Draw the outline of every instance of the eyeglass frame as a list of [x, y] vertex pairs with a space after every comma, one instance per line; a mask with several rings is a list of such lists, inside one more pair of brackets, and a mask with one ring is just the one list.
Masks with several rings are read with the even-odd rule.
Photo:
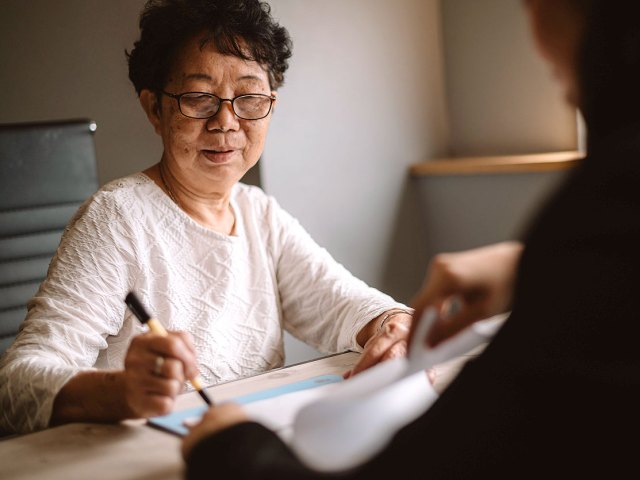
[[[176, 100], [178, 104], [179, 110], [182, 115], [188, 118], [195, 119], [208, 119], [213, 117], [218, 114], [224, 102], [230, 102], [234, 115], [239, 118], [247, 121], [260, 120], [267, 117], [270, 114], [273, 107], [273, 103], [276, 99], [276, 95], [271, 95], [256, 93], [250, 93], [239, 95], [230, 99], [222, 98], [209, 92], [191, 91], [178, 94], [172, 94], [160, 89], [160, 93]], [[181, 97], [189, 94], [199, 94], [217, 98], [220, 102], [217, 110], [211, 115], [207, 117], [193, 117], [185, 114], [182, 110], [181, 101]], [[234, 103], [239, 97], [256, 96], [265, 97], [270, 100], [269, 108], [267, 112], [264, 116], [257, 118], [245, 118], [237, 114]]]

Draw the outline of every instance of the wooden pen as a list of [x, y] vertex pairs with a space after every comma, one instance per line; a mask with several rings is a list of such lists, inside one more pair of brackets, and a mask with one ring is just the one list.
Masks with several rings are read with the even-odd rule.
[[[166, 336], [169, 334], [158, 319], [151, 317], [133, 292], [129, 292], [125, 299], [125, 303], [142, 324], [146, 324], [152, 332], [162, 336]], [[213, 403], [203, 389], [204, 388], [200, 377], [198, 376], [189, 380], [198, 393], [207, 404], [211, 406]]]

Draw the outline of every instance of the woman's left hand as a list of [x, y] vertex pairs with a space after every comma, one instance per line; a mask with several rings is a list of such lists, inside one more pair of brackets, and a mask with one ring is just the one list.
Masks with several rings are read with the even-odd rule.
[[240, 423], [248, 421], [249, 418], [244, 410], [240, 405], [232, 403], [226, 403], [219, 406], [215, 406], [209, 409], [203, 416], [200, 422], [189, 428], [189, 433], [184, 437], [181, 448], [183, 457], [186, 460], [189, 454], [195, 445], [203, 439], [220, 431]]
[[[363, 352], [358, 362], [351, 371], [344, 374], [345, 379], [357, 374], [385, 360], [405, 356], [407, 352], [407, 342], [413, 318], [411, 313], [403, 311], [393, 310], [384, 313], [367, 324], [362, 330], [358, 337], [359, 341], [362, 335], [366, 338]], [[384, 321], [384, 325], [380, 325]]]

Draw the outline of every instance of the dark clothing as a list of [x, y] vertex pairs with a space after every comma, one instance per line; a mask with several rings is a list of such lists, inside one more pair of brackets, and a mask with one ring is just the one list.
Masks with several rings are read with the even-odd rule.
[[[525, 241], [511, 316], [481, 356], [468, 364], [428, 412], [397, 435], [390, 446], [369, 463], [335, 477], [356, 479], [403, 478], [560, 478], [591, 478], [600, 473], [615, 479], [615, 472], [637, 472], [636, 447], [640, 424], [640, 127], [632, 128], [599, 142], [535, 220]], [[271, 479], [275, 480], [321, 478], [326, 476], [305, 469], [276, 435], [256, 424], [242, 424], [205, 440], [192, 452], [188, 467], [188, 478]]]

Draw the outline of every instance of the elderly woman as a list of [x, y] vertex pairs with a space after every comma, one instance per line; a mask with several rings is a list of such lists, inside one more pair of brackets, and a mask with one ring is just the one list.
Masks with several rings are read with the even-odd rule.
[[[28, 305], [28, 315], [16, 340], [3, 358], [0, 373], [0, 426], [7, 431], [26, 432], [70, 421], [114, 421], [169, 413], [186, 380], [200, 374], [208, 385], [280, 367], [284, 364], [283, 329], [325, 353], [366, 349], [356, 372], [388, 357], [403, 354], [411, 316], [404, 306], [355, 278], [312, 240], [298, 222], [261, 190], [238, 182], [260, 157], [292, 47], [286, 30], [272, 20], [268, 4], [255, 0], [149, 0], [140, 18], [141, 36], [129, 56], [129, 73], [145, 113], [165, 147], [160, 162], [142, 172], [111, 182], [90, 198], [71, 220], [41, 288]], [[125, 307], [124, 298], [132, 289], [172, 333], [165, 338], [148, 332]]]

